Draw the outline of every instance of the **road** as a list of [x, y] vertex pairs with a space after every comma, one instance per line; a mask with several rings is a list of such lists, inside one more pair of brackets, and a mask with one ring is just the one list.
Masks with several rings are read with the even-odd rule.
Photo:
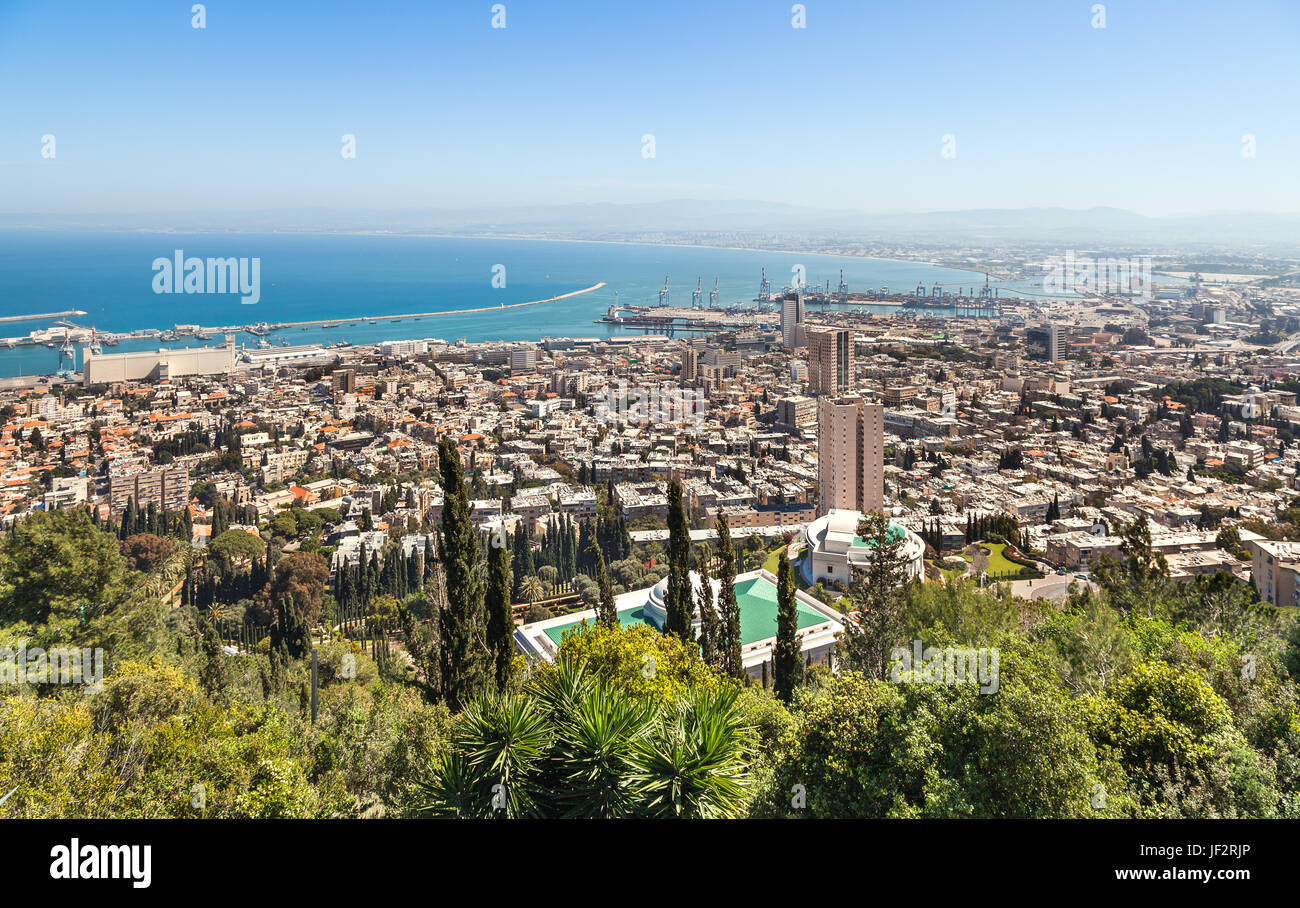
[[1086, 581], [1077, 581], [1073, 575], [1057, 575], [1053, 574], [1037, 580], [1012, 581], [1011, 590], [1014, 595], [1027, 599], [1044, 598], [1054, 602], [1061, 602], [1066, 598], [1070, 583], [1075, 582], [1082, 584]]

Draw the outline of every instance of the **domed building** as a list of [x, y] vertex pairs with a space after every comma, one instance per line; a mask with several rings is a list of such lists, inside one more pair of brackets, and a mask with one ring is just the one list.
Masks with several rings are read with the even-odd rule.
[[[875, 545], [874, 541], [861, 538], [858, 534], [858, 526], [864, 515], [857, 510], [831, 509], [827, 514], [813, 521], [804, 532], [808, 548], [801, 564], [801, 573], [804, 581], [810, 585], [821, 582], [829, 586], [838, 583], [850, 585], [854, 569], [863, 569], [869, 565]], [[901, 555], [907, 562], [908, 577], [923, 578], [925, 543], [916, 533], [891, 521], [888, 532], [891, 541], [902, 540]]]

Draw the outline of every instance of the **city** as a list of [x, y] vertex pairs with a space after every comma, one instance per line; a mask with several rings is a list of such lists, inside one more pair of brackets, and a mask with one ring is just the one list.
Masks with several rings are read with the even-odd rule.
[[[55, 59], [46, 82], [6, 93], [14, 113], [0, 132], [0, 568], [0, 840], [24, 881], [182, 890], [218, 855], [220, 876], [258, 884], [293, 873], [305, 893], [374, 890], [373, 870], [486, 874], [529, 866], [554, 818], [616, 824], [622, 847], [667, 859], [666, 842], [713, 860], [720, 829], [754, 830], [757, 847], [788, 848], [793, 830], [842, 829], [871, 852], [872, 883], [907, 886], [938, 869], [951, 878], [1112, 888], [1143, 878], [1232, 885], [1285, 872], [1284, 836], [1300, 818], [1300, 188], [1295, 181], [1294, 12], [1260, 2], [1249, 16], [1204, 3], [862, 7], [837, 0], [760, 9], [743, 4], [426, 6], [398, 0], [371, 8], [193, 4], [165, 13], [134, 3], [69, 24], [43, 8], [0, 9], [0, 85]], [[1220, 35], [1256, 49], [1242, 68], [1221, 52]]]

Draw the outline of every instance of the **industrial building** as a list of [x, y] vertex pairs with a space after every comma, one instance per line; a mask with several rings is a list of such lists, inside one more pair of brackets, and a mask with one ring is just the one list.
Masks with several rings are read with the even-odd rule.
[[221, 346], [108, 354], [96, 353], [89, 348], [85, 351], [83, 365], [83, 384], [88, 385], [133, 381], [155, 381], [189, 375], [224, 375], [235, 371], [235, 348], [232, 341]]

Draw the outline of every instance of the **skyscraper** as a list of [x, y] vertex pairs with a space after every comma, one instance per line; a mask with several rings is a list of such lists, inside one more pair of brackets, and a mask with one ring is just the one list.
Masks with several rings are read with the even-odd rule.
[[844, 328], [811, 329], [807, 334], [809, 353], [809, 389], [815, 394], [837, 394], [851, 389], [853, 380], [853, 361], [854, 355], [852, 330]]
[[791, 349], [795, 349], [805, 344], [804, 314], [804, 304], [801, 290], [786, 291], [782, 299], [781, 319], [782, 345]]
[[1048, 322], [1040, 326], [1031, 327], [1026, 330], [1026, 346], [1031, 357], [1049, 362], [1057, 362], [1060, 358], [1060, 326], [1054, 323]]
[[698, 367], [698, 352], [692, 347], [687, 347], [682, 352], [680, 360], [681, 364], [680, 375], [681, 381], [691, 383], [695, 381], [697, 377]]
[[882, 403], [868, 400], [859, 394], [835, 397], [825, 396], [818, 399], [818, 413], [819, 515], [824, 515], [833, 508], [854, 509], [865, 512], [882, 510], [884, 505], [883, 475], [884, 427], [884, 408]]

